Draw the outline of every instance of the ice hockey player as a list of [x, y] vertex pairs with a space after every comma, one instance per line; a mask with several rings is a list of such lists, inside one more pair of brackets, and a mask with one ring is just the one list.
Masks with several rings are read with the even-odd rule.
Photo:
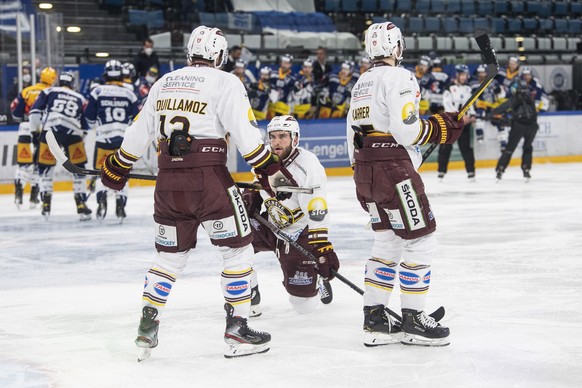
[[350, 61], [344, 61], [338, 74], [330, 74], [326, 88], [323, 89], [324, 93], [317, 97], [321, 99], [321, 106], [319, 110], [319, 118], [340, 118], [345, 116], [349, 108], [350, 97], [354, 86], [359, 78], [354, 74], [355, 64]]
[[536, 111], [547, 111], [549, 103], [547, 96], [539, 79], [533, 76], [531, 67], [527, 66], [522, 66], [520, 73], [521, 79], [523, 79], [528, 87], [532, 92], [533, 96], [536, 106]]
[[251, 71], [247, 69], [247, 63], [241, 58], [236, 60], [233, 71], [231, 73], [238, 77], [243, 84], [246, 90], [248, 90], [251, 84], [256, 81], [256, 80]]
[[270, 100], [271, 86], [270, 81], [271, 69], [267, 67], [260, 68], [260, 76], [259, 80], [251, 85], [248, 91], [249, 99], [255, 116], [257, 120], [265, 120], [267, 116], [267, 112]]
[[431, 89], [434, 79], [430, 71], [432, 64], [431, 58], [423, 54], [415, 67], [415, 76], [420, 88], [421, 97], [420, 106], [420, 114], [424, 115], [428, 113], [430, 108], [431, 94]]
[[[437, 249], [435, 216], [430, 208], [421, 177], [416, 171], [423, 158], [418, 146], [429, 143], [452, 144], [457, 140], [469, 118], [457, 121], [455, 112], [436, 114], [425, 120], [419, 117], [420, 90], [414, 73], [398, 66], [403, 57], [404, 42], [399, 28], [390, 22], [371, 24], [365, 35], [365, 49], [375, 65], [361, 76], [354, 88], [354, 93], [361, 97], [353, 97], [347, 119], [347, 137], [350, 159], [354, 166], [356, 193], [361, 205], [370, 216], [374, 237], [372, 256], [366, 263], [364, 306], [364, 345], [371, 346], [400, 342], [413, 345], [440, 346], [448, 344], [449, 329], [442, 326], [424, 312], [431, 274], [431, 263]], [[403, 321], [398, 325], [385, 312], [397, 277], [400, 282]]]
[[11, 105], [11, 111], [13, 119], [20, 123], [18, 130], [17, 157], [17, 168], [15, 176], [15, 203], [19, 209], [22, 204], [24, 188], [27, 182], [30, 182], [31, 187], [30, 198], [30, 208], [36, 206], [39, 202], [39, 177], [38, 168], [39, 130], [32, 131], [28, 119], [29, 114], [33, 105], [41, 91], [53, 85], [57, 77], [57, 73], [55, 69], [51, 67], [46, 67], [40, 73], [40, 80], [37, 84], [26, 87], [22, 91], [14, 100]]
[[289, 114], [291, 113], [290, 100], [291, 93], [295, 86], [296, 78], [292, 71], [293, 56], [289, 54], [285, 54], [281, 57], [279, 69], [271, 72], [271, 99], [273, 103], [269, 105], [267, 118], [270, 119], [275, 116]]
[[314, 99], [314, 85], [313, 66], [313, 62], [311, 59], [307, 59], [302, 63], [302, 68], [298, 74], [294, 89], [292, 95], [293, 116], [299, 119], [312, 118], [315, 112]]
[[[445, 111], [450, 112], [459, 111], [463, 104], [468, 100], [472, 93], [472, 89], [468, 84], [469, 70], [466, 65], [460, 64], [455, 66], [456, 74], [455, 78], [443, 93], [443, 103]], [[471, 182], [475, 182], [475, 159], [473, 149], [471, 142], [471, 124], [469, 123], [459, 138], [457, 142], [462, 156], [464, 160], [468, 178]], [[443, 144], [439, 146], [438, 155], [438, 177], [441, 181], [446, 174], [453, 144]], [[474, 121], [474, 110], [471, 108], [467, 114], [471, 116], [471, 121]]]
[[159, 144], [158, 164], [159, 168], [154, 196], [154, 218], [156, 225], [155, 245], [158, 253], [146, 277], [142, 301], [142, 315], [135, 344], [141, 349], [139, 360], [145, 359], [158, 344], [159, 319], [176, 280], [187, 263], [189, 251], [196, 247], [198, 226], [202, 225], [224, 259], [224, 268], [221, 278], [227, 316], [224, 340], [229, 345], [225, 358], [265, 352], [269, 349], [270, 334], [251, 329], [247, 324], [251, 295], [249, 286], [253, 255], [251, 226], [242, 198], [226, 167], [227, 155], [226, 137], [237, 146], [244, 158], [255, 170], [263, 187], [272, 190], [268, 180], [275, 182], [285, 169], [276, 156], [266, 148], [254, 117], [243, 84], [232, 74], [219, 70], [228, 56], [227, 41], [220, 29], [200, 26], [193, 30], [187, 46], [189, 66], [166, 74], [153, 85], [143, 109], [127, 129], [120, 149], [105, 158], [100, 177], [104, 185], [115, 190], [122, 190], [133, 165], [145, 152], [154, 138]]
[[498, 73], [495, 78], [497, 81], [505, 91], [508, 95], [509, 89], [515, 78], [519, 76], [520, 68], [520, 62], [518, 56], [510, 56], [507, 63], [507, 66], [499, 69]]
[[[105, 83], [92, 90], [85, 110], [85, 117], [90, 128], [96, 129], [96, 140], [94, 154], [94, 169], [101, 169], [105, 157], [115, 152], [121, 145], [125, 130], [131, 121], [137, 114], [137, 96], [123, 85], [122, 63], [117, 60], [111, 60], [106, 63], [103, 76]], [[95, 217], [101, 221], [107, 214], [107, 188], [98, 180], [96, 186], [96, 198], [98, 206]], [[116, 199], [115, 215], [122, 221], [126, 216], [125, 208], [127, 200], [127, 186], [115, 193]]]
[[[328, 228], [329, 220], [326, 194], [326, 185], [327, 179], [324, 168], [314, 154], [298, 146], [300, 135], [300, 129], [297, 120], [289, 115], [274, 117], [266, 128], [271, 150], [281, 159], [289, 174], [287, 178], [294, 186], [305, 187], [316, 187], [312, 194], [300, 193], [278, 193], [245, 189], [243, 196], [249, 215], [259, 211], [263, 204], [266, 210], [264, 217], [304, 247], [309, 247], [320, 260], [316, 263], [310, 262], [304, 255], [284, 241], [279, 239], [264, 225], [251, 221], [254, 236], [253, 245], [255, 252], [270, 251], [277, 253], [283, 274], [283, 284], [288, 293], [291, 305], [298, 313], [307, 313], [319, 306], [319, 299], [326, 304], [331, 302], [332, 292], [329, 282], [333, 277], [332, 270], [339, 270], [339, 261], [331, 243], [328, 239]], [[260, 315], [258, 303], [251, 301], [251, 316]], [[255, 271], [251, 283], [254, 295], [259, 295]]]
[[[487, 118], [492, 109], [500, 104], [500, 100], [505, 97], [505, 91], [499, 86], [498, 81], [494, 79], [478, 98], [474, 107], [476, 119], [475, 126], [476, 126], [475, 133], [476, 140], [481, 144], [484, 140], [484, 130]], [[487, 73], [485, 65], [479, 65], [475, 72], [475, 78], [469, 82], [473, 93], [478, 88], [485, 78]], [[505, 147], [507, 139], [507, 133], [504, 126], [501, 125], [497, 126], [498, 132], [498, 140], [500, 143], [504, 141], [503, 148]]]
[[137, 73], [134, 65], [129, 62], [124, 62], [122, 66], [123, 86], [137, 95], [138, 93], [136, 82], [137, 82]]
[[441, 66], [441, 58], [434, 53], [434, 58], [431, 58], [431, 62], [432, 66], [431, 68], [430, 75], [432, 78], [432, 82], [430, 85], [430, 103], [429, 107], [432, 114], [436, 113], [440, 113], [444, 111], [443, 100], [443, 94], [450, 81], [449, 76], [446, 72], [444, 72]]
[[[42, 126], [42, 132], [40, 138], [39, 153], [40, 195], [43, 202], [41, 213], [46, 219], [50, 215], [52, 197], [54, 168], [56, 161], [50, 151], [46, 142], [46, 133], [52, 130], [59, 145], [64, 149], [67, 156], [74, 165], [84, 168], [87, 158], [83, 140], [88, 128], [83, 112], [86, 99], [79, 93], [75, 91], [75, 76], [72, 72], [66, 71], [60, 74], [58, 80], [58, 86], [45, 89], [40, 93], [30, 112], [31, 130], [36, 130]], [[91, 220], [91, 211], [86, 204], [87, 195], [84, 175], [74, 174], [73, 185], [74, 198], [77, 206], [77, 212], [81, 221]]]
[[136, 81], [137, 95], [139, 100], [139, 104], [138, 108], [141, 109], [149, 93], [152, 86], [158, 78], [159, 74], [159, 69], [155, 67], [152, 67], [147, 70], [145, 77], [141, 77]]

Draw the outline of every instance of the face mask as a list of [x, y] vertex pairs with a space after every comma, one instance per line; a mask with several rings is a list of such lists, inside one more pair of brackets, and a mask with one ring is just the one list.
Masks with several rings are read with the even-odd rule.
[[148, 56], [150, 56], [152, 54], [153, 50], [153, 48], [149, 47], [144, 49], [144, 53]]
[[156, 80], [156, 78], [152, 76], [146, 76], [145, 78], [148, 83], [153, 84]]
[[22, 77], [22, 81], [25, 83], [30, 83], [32, 78], [30, 74], [24, 74]]

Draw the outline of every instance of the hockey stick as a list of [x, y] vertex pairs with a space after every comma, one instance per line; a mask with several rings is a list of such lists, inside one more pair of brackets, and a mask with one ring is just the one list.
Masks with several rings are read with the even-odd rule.
[[[485, 63], [487, 66], [487, 73], [486, 77], [483, 81], [461, 108], [456, 119], [461, 120], [471, 106], [475, 103], [478, 98], [494, 79], [499, 69], [499, 65], [496, 56], [494, 48], [492, 47], [490, 39], [485, 30], [480, 29], [475, 31], [474, 37], [479, 47]], [[430, 155], [439, 144], [432, 144], [423, 154], [421, 165], [427, 160]]]
[[[267, 227], [274, 234], [281, 239], [287, 242], [316, 265], [317, 266], [318, 261], [316, 256], [310, 251], [294, 240], [275, 225], [271, 223], [258, 214], [258, 212], [251, 214], [259, 223]], [[363, 290], [355, 284], [336, 271], [332, 270], [333, 275], [342, 282], [361, 295], [365, 295]], [[429, 315], [438, 322], [445, 316], [445, 309], [441, 306]], [[385, 305], [385, 311], [400, 322], [402, 321], [401, 316], [387, 307]]]
[[[68, 171], [74, 174], [93, 176], [99, 176], [101, 172], [100, 170], [88, 169], [82, 168], [75, 165], [69, 160], [57, 141], [52, 131], [47, 131], [46, 138], [47, 143], [51, 152], [59, 163]], [[279, 186], [276, 190], [281, 192], [300, 193], [312, 194], [314, 189], [319, 188], [319, 186], [309, 187]], [[150, 180], [156, 180], [157, 176], [155, 175], [148, 175], [131, 173], [126, 176], [131, 179]], [[262, 190], [262, 186], [257, 183], [235, 182], [238, 187], [260, 190]]]

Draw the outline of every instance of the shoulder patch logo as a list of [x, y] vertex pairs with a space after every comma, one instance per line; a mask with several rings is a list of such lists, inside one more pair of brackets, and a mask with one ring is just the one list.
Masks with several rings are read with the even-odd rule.
[[326, 216], [328, 212], [327, 204], [324, 198], [316, 197], [311, 200], [308, 205], [308, 211], [310, 219], [316, 221], [323, 221]]
[[412, 102], [408, 102], [403, 106], [402, 111], [402, 119], [404, 123], [408, 125], [412, 124], [418, 120], [415, 110], [415, 106]]

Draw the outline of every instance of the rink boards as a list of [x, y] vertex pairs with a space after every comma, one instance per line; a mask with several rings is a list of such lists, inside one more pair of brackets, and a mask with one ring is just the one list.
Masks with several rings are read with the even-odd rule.
[[[569, 162], [582, 161], [582, 137], [578, 135], [582, 126], [582, 111], [544, 113], [538, 117], [539, 129], [533, 145], [535, 162]], [[345, 119], [329, 119], [327, 120], [305, 120], [300, 122], [301, 132], [300, 146], [316, 154], [330, 175], [350, 175], [345, 123]], [[16, 168], [17, 125], [0, 127], [0, 193], [8, 193], [13, 191], [12, 183]], [[474, 148], [478, 167], [493, 167], [500, 155], [496, 128], [487, 122], [485, 129], [485, 138], [483, 143], [475, 143]], [[250, 167], [238, 153], [235, 146], [230, 144], [229, 168], [239, 180], [250, 179]], [[136, 166], [136, 171], [148, 174], [154, 173], [158, 168], [153, 144]], [[70, 175], [60, 167], [55, 172], [55, 190], [70, 189]], [[85, 140], [89, 162], [87, 166], [93, 168], [94, 131], [90, 131]], [[450, 168], [464, 168], [456, 146], [452, 155]], [[435, 162], [437, 153], [435, 151], [423, 169], [436, 170]], [[514, 155], [513, 164], [518, 163], [522, 151], [519, 146]], [[261, 129], [266, 128], [267, 122], [258, 122]], [[148, 184], [148, 182], [134, 180], [133, 184]]]

